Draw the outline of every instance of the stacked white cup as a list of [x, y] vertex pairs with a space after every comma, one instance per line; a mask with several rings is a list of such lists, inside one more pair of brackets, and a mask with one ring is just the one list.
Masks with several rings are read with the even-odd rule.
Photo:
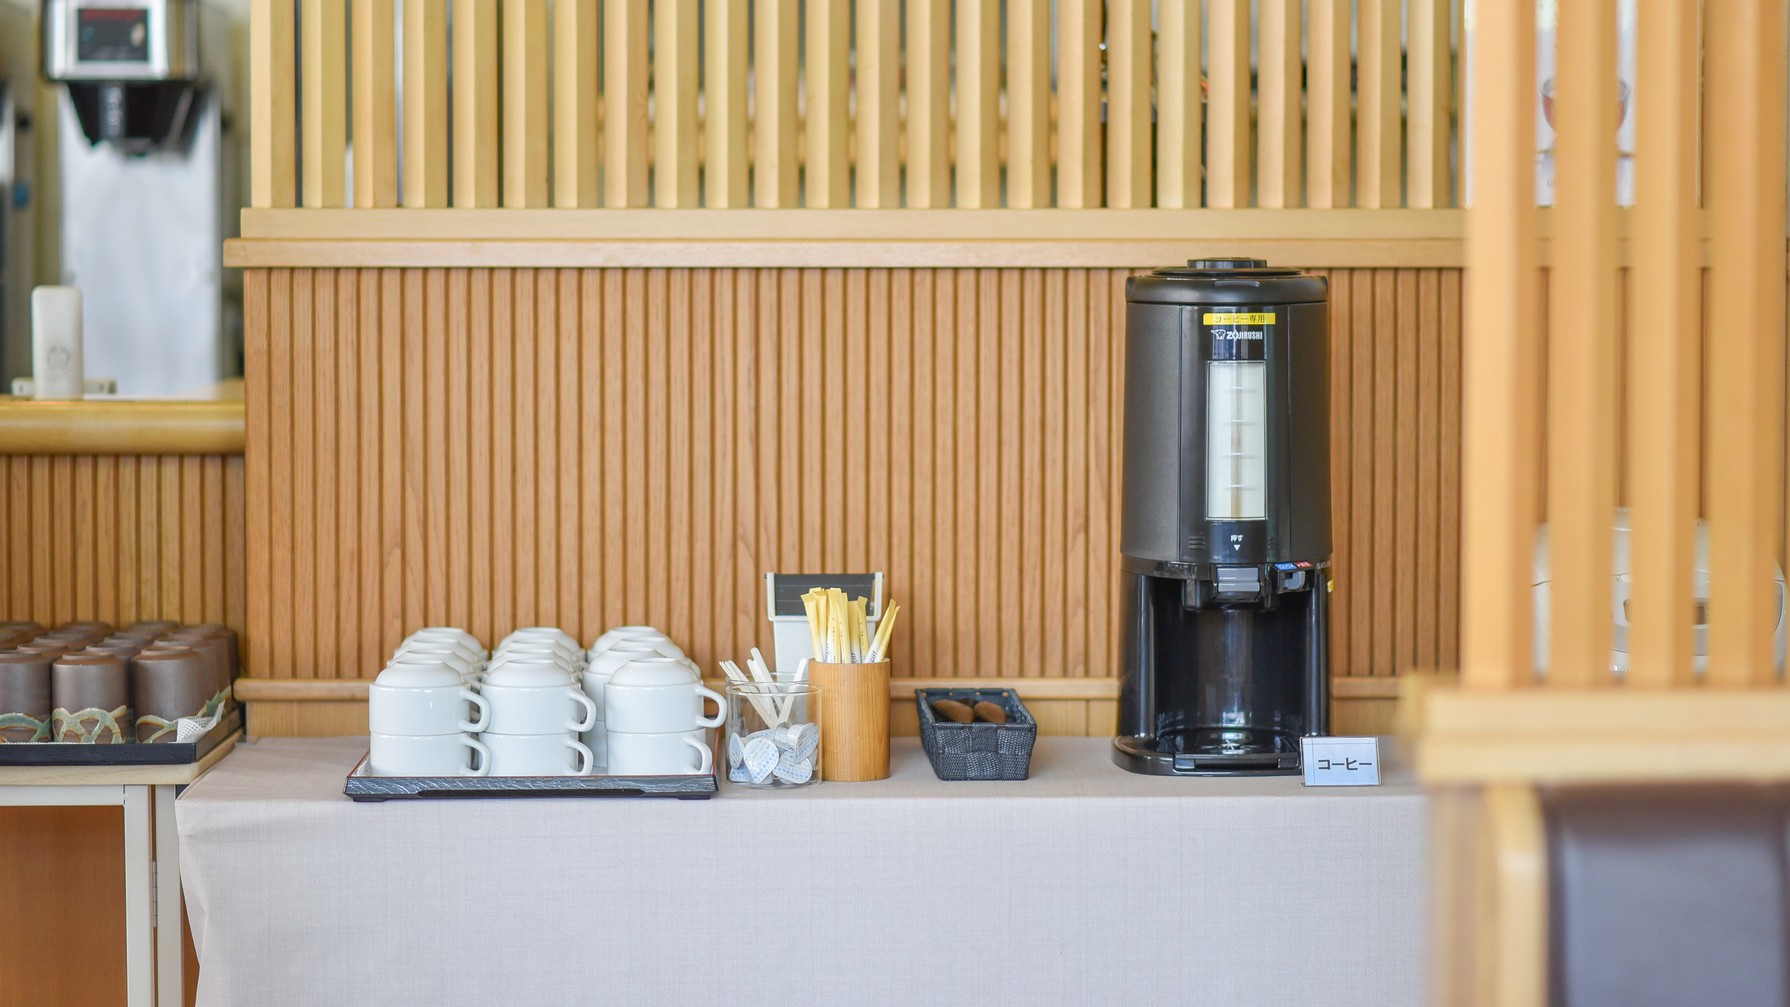
[[[652, 627], [632, 626], [613, 629], [595, 639], [588, 653], [589, 666], [580, 678], [586, 694], [597, 702], [601, 720], [584, 737], [609, 775], [627, 776], [700, 774], [713, 771], [713, 754], [707, 740], [707, 729], [720, 726], [725, 714], [725, 698], [701, 685], [698, 669], [666, 635]], [[702, 715], [703, 698], [714, 699], [718, 711], [711, 719]]]
[[553, 627], [532, 627], [515, 631], [499, 643], [484, 671], [479, 693], [491, 707], [491, 718], [481, 738], [491, 752], [492, 776], [592, 775], [599, 767], [592, 751], [577, 736], [595, 726], [598, 714], [596, 704], [579, 687], [577, 676], [585, 667], [585, 655], [574, 638]]
[[476, 736], [488, 725], [491, 711], [487, 702], [471, 688], [484, 661], [484, 652], [477, 640], [459, 629], [434, 627], [414, 633], [402, 643], [369, 690], [370, 743], [369, 770], [373, 775], [418, 777], [481, 776], [491, 773], [491, 752]]

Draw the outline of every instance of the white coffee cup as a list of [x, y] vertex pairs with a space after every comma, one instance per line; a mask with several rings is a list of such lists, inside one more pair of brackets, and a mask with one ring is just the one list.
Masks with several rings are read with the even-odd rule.
[[451, 652], [471, 663], [476, 663], [485, 659], [486, 655], [482, 648], [471, 646], [460, 641], [443, 637], [408, 638], [395, 649], [394, 655], [417, 651], [440, 652]]
[[[421, 777], [488, 776], [491, 766], [491, 751], [471, 734], [461, 733], [421, 736], [410, 736], [372, 733], [370, 737], [369, 769], [374, 776]], [[469, 749], [479, 756], [475, 766], [468, 753]]]
[[624, 733], [611, 730], [607, 734], [607, 773], [614, 776], [687, 775], [707, 773], [713, 770], [713, 754], [700, 730], [674, 733]]
[[[692, 680], [685, 662], [667, 657], [638, 659], [617, 670], [603, 686], [603, 719], [612, 730], [632, 734], [682, 732], [697, 728], [719, 727], [726, 714], [725, 697]], [[704, 697], [715, 701], [717, 713], [711, 718], [704, 718], [702, 709]]]
[[462, 679], [468, 679], [477, 674], [482, 667], [482, 662], [469, 660], [455, 651], [424, 649], [400, 650], [395, 654], [387, 666], [430, 664], [440, 664], [448, 666]]
[[607, 774], [607, 732], [603, 721], [598, 721], [591, 730], [579, 734], [579, 740], [592, 751], [596, 773]]
[[[399, 664], [386, 668], [369, 688], [369, 721], [372, 732], [389, 735], [426, 736], [485, 730], [490, 718], [490, 707], [486, 700], [461, 683], [452, 670], [443, 665]], [[476, 720], [467, 719], [469, 704], [479, 712]]]
[[481, 656], [485, 654], [485, 648], [472, 634], [456, 627], [428, 627], [418, 630], [406, 637], [405, 642], [448, 642], [457, 644], [477, 653]]
[[487, 684], [481, 687], [480, 695], [489, 705], [490, 717], [485, 731], [508, 735], [533, 735], [589, 731], [597, 722], [596, 704], [579, 688], [568, 684], [538, 686], [504, 686]]
[[499, 642], [501, 646], [523, 642], [538, 642], [545, 641], [563, 644], [570, 649], [578, 649], [578, 641], [574, 637], [555, 627], [524, 627], [514, 631]]
[[645, 645], [667, 656], [680, 657], [685, 656], [683, 651], [662, 631], [650, 626], [624, 626], [613, 628], [598, 636], [589, 649], [592, 658], [625, 643]]
[[612, 647], [600, 653], [589, 662], [588, 669], [606, 677], [633, 660], [666, 656], [651, 646], [633, 641], [629, 641]]
[[522, 685], [575, 684], [577, 680], [573, 667], [547, 655], [516, 655], [495, 660], [485, 668], [482, 674], [483, 681], [500, 685]]
[[582, 667], [586, 662], [584, 651], [567, 648], [560, 644], [549, 642], [525, 642], [502, 646], [492, 655], [493, 662], [508, 660], [520, 657], [543, 657], [550, 658], [572, 667]]
[[591, 750], [569, 734], [512, 735], [487, 733], [480, 737], [491, 753], [491, 776], [587, 776], [592, 774], [596, 764]]

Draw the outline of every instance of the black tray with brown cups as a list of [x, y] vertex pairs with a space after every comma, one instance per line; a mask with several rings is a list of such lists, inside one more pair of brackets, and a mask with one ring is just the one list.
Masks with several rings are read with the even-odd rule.
[[0, 743], [0, 766], [93, 766], [186, 765], [197, 763], [233, 733], [241, 729], [242, 715], [240, 707], [231, 706], [207, 733], [186, 743], [173, 740], [174, 734], [165, 735], [168, 740], [141, 743], [134, 741], [112, 744], [49, 741]]
[[705, 800], [719, 791], [715, 773], [684, 775], [628, 776], [505, 776], [385, 777], [371, 775], [364, 755], [345, 779], [344, 794], [357, 802], [379, 802], [404, 799], [446, 799], [571, 797], [594, 798], [672, 798], [686, 800]]

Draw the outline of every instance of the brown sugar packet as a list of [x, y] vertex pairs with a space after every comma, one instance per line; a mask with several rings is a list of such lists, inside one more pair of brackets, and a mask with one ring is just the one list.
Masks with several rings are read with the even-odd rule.
[[996, 724], [1005, 724], [1008, 718], [1005, 709], [998, 704], [988, 701], [980, 701], [973, 706], [973, 713], [976, 719]]
[[958, 724], [971, 724], [975, 719], [975, 715], [970, 707], [960, 702], [952, 700], [937, 700], [930, 705], [935, 714]]

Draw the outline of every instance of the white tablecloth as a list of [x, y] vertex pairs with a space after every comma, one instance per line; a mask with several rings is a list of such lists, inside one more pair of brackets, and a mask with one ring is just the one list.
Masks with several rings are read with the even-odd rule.
[[729, 787], [710, 801], [623, 799], [444, 800], [354, 804], [341, 794], [343, 777], [365, 749], [365, 739], [273, 739], [242, 746], [177, 801], [183, 879], [200, 961], [199, 1004], [616, 1004], [1121, 1003], [1396, 1007], [1423, 1001], [1425, 817], [1422, 793], [1403, 775], [1378, 788], [1304, 790], [1296, 779], [1163, 779], [1129, 775], [1109, 763], [1105, 739], [1040, 738], [1028, 782], [950, 784], [936, 780], [915, 740], [897, 740], [893, 780], [767, 793]]

